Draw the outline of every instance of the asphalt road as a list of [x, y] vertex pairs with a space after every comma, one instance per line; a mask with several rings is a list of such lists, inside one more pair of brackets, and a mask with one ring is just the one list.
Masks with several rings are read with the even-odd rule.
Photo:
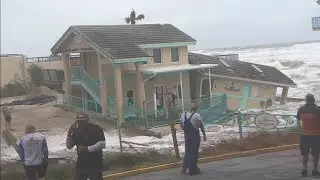
[[311, 174], [312, 163], [310, 158], [309, 166], [309, 176], [305, 177], [301, 177], [300, 173], [301, 169], [301, 164], [299, 151], [295, 150], [291, 150], [289, 151], [279, 152], [260, 155], [248, 157], [231, 159], [229, 160], [213, 162], [203, 164], [199, 164], [201, 171], [200, 175], [194, 176], [180, 176], [180, 168], [172, 169], [144, 174], [132, 177], [124, 178], [122, 179], [129, 180], [187, 180], [191, 179], [204, 180], [320, 180], [320, 177], [312, 177]]

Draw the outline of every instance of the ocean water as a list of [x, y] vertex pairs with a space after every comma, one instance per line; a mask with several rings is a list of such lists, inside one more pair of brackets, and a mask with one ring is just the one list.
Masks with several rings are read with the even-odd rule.
[[[292, 79], [297, 85], [297, 88], [290, 88], [288, 95], [290, 97], [295, 97], [302, 98], [308, 93], [313, 93], [320, 101], [320, 41], [311, 43], [297, 44], [270, 45], [255, 47], [239, 48], [221, 49], [203, 50], [193, 51], [199, 53], [210, 55], [215, 55], [233, 53], [239, 54], [239, 60], [254, 63], [272, 66], [275, 67]], [[279, 88], [277, 94], [280, 95], [282, 90], [283, 89]]]

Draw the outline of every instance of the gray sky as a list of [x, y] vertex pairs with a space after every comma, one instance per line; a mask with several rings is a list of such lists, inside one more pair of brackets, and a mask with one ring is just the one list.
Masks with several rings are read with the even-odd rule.
[[23, 53], [29, 56], [45, 56], [50, 55], [50, 49], [53, 45], [66, 30], [71, 25], [100, 24], [125, 24], [124, 17], [128, 16], [132, 7], [139, 13], [145, 14], [146, 19], [139, 23], [169, 23], [174, 25], [193, 37], [198, 41], [196, 49], [205, 49], [222, 47], [277, 43], [294, 41], [315, 40], [320, 39], [320, 33], [311, 31], [311, 17], [316, 16], [320, 16], [320, 6], [316, 4], [315, 0], [199, 0], [195, 1], [187, 0], [127, 0], [1, 0], [1, 53]]

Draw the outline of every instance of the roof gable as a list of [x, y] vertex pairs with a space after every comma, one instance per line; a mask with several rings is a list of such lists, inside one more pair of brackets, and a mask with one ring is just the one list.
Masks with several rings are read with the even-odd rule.
[[[73, 33], [78, 34], [82, 36], [99, 49], [106, 54], [110, 55], [111, 59], [119, 59], [134, 58], [149, 57], [148, 53], [143, 49], [140, 48], [139, 45], [152, 44], [170, 43], [189, 42], [196, 42], [196, 40], [192, 38], [177, 28], [169, 24], [143, 24], [141, 25], [108, 25], [104, 26], [100, 25], [94, 26], [71, 26], [68, 30], [63, 36], [67, 36]], [[67, 39], [62, 37], [56, 44], [52, 49], [52, 51], [56, 51], [59, 45], [59, 41], [63, 41]]]
[[[293, 80], [288, 77], [280, 71], [274, 67], [258, 64], [250, 63], [238, 60], [223, 59], [223, 61], [231, 67], [227, 67], [220, 61], [219, 56], [211, 56], [200, 54], [193, 53], [189, 53], [189, 63], [192, 64], [198, 63], [203, 64], [209, 64], [213, 63], [216, 64], [220, 64], [216, 67], [212, 68], [212, 74], [215, 74], [225, 76], [242, 78], [268, 82], [282, 84], [290, 86], [294, 86], [296, 85]], [[262, 72], [262, 73], [255, 69], [252, 65], [256, 65]]]

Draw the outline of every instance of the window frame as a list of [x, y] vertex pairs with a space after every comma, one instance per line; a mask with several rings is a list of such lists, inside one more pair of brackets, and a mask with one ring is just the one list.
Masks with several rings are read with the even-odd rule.
[[[162, 55], [161, 48], [157, 48], [153, 49], [153, 57], [152, 55], [153, 59], [154, 64], [162, 64]], [[160, 62], [156, 62], [155, 57], [155, 51], [158, 50], [159, 50], [159, 56], [160, 58], [159, 57]]]
[[[171, 63], [180, 63], [180, 51], [179, 47], [173, 47], [169, 50], [171, 50]], [[173, 52], [172, 54], [173, 50], [172, 52], [173, 49], [177, 49], [177, 57], [178, 57], [177, 61], [173, 61]]]

